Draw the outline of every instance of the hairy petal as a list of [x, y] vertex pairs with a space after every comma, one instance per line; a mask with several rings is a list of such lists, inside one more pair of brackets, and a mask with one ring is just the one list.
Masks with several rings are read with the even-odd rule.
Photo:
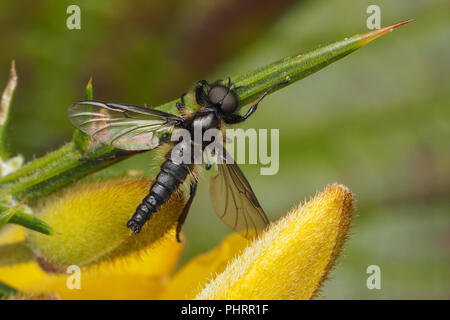
[[177, 272], [169, 282], [167, 287], [161, 297], [163, 299], [193, 299], [202, 289], [212, 277], [219, 273], [223, 272], [231, 260], [242, 253], [248, 244], [248, 240], [238, 234], [233, 234], [222, 241], [220, 245], [209, 252], [199, 255], [187, 263], [182, 269]]
[[[21, 291], [19, 295], [10, 298], [17, 299], [31, 297], [38, 299], [46, 299], [46, 294], [64, 299], [157, 299], [167, 284], [167, 279], [177, 266], [184, 245], [177, 243], [174, 236], [167, 239], [160, 241], [149, 249], [139, 253], [109, 261], [105, 261], [99, 264], [80, 268], [80, 289], [71, 289], [67, 284], [73, 273], [52, 274], [44, 271], [36, 262], [23, 263], [12, 266], [0, 266], [0, 281], [12, 286]], [[0, 245], [13, 243], [17, 241], [22, 241], [25, 235], [22, 228], [16, 227], [0, 235]]]
[[243, 253], [231, 262], [224, 271], [207, 284], [203, 290], [197, 295], [195, 299], [311, 299], [316, 296], [321, 285], [334, 265], [347, 235], [353, 213], [353, 197], [351, 193], [345, 186], [335, 184], [327, 187], [310, 201], [291, 210], [287, 215], [271, 225], [265, 233], [245, 249]]
[[179, 215], [184, 205], [184, 199], [180, 193], [174, 194], [171, 198], [146, 224], [138, 235], [134, 235], [126, 226], [127, 221], [131, 218], [136, 208], [148, 192], [152, 180], [144, 178], [140, 179], [127, 179], [105, 180], [77, 185], [51, 197], [45, 201], [35, 211], [38, 217], [49, 223], [54, 229], [54, 235], [48, 236], [34, 232], [30, 232], [27, 240], [30, 246], [44, 270], [57, 272], [63, 270], [70, 265], [87, 266], [129, 255], [150, 247], [159, 241], [167, 237], [175, 240], [174, 229]]

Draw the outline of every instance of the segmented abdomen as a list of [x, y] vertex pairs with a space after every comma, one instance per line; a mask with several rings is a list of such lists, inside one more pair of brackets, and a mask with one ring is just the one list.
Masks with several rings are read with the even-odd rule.
[[166, 155], [166, 161], [160, 166], [160, 172], [157, 176], [155, 181], [150, 188], [149, 194], [143, 199], [142, 203], [138, 206], [134, 215], [127, 223], [127, 227], [131, 229], [135, 234], [139, 233], [145, 222], [151, 218], [154, 213], [158, 211], [163, 204], [167, 201], [173, 193], [186, 178], [192, 168], [192, 165], [174, 163], [170, 158], [171, 151]]

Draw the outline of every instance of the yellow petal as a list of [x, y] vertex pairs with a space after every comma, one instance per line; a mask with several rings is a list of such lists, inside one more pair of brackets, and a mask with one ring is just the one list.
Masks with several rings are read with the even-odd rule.
[[[135, 254], [112, 261], [106, 261], [97, 265], [81, 268], [81, 290], [67, 288], [67, 282], [71, 274], [50, 274], [42, 270], [36, 262], [18, 264], [11, 267], [0, 267], [0, 280], [24, 292], [25, 296], [29, 295], [39, 297], [44, 293], [53, 293], [62, 299], [157, 299], [167, 284], [167, 278], [172, 273], [176, 266], [183, 250], [183, 244], [176, 242], [174, 235], [159, 242], [149, 250], [143, 251], [139, 254]], [[1, 243], [11, 243], [10, 239], [17, 241], [23, 240], [24, 234], [21, 228], [17, 227], [9, 232], [8, 238], [5, 233], [0, 239]]]
[[353, 208], [353, 198], [349, 190], [344, 186], [335, 184], [329, 186], [307, 203], [292, 210], [284, 217], [274, 223], [239, 256], [230, 263], [225, 270], [205, 286], [195, 299], [311, 299], [317, 294], [321, 283], [325, 280], [341, 249], [350, 225]]
[[125, 225], [133, 214], [138, 205], [147, 194], [152, 181], [148, 179], [135, 179], [122, 179], [108, 180], [79, 184], [47, 199], [35, 209], [37, 216], [51, 225], [55, 232], [53, 236], [47, 236], [40, 233], [31, 232], [27, 240], [44, 268], [55, 271], [61, 270], [70, 265], [86, 266], [128, 255], [148, 247], [165, 237], [175, 238], [173, 230], [184, 204], [182, 193], [175, 193], [171, 198], [146, 224], [138, 235], [134, 235]]
[[166, 289], [160, 299], [191, 299], [195, 297], [209, 280], [218, 273], [221, 273], [226, 267], [229, 261], [241, 253], [250, 242], [238, 234], [233, 234], [225, 239], [218, 247], [207, 253], [201, 254], [190, 261], [180, 270], [176, 273], [170, 281]]
[[41, 292], [56, 293], [62, 300], [94, 300], [98, 299], [107, 300], [128, 300], [157, 299], [166, 285], [167, 281], [166, 277], [153, 277], [130, 274], [128, 275], [121, 275], [99, 274], [88, 272], [82, 272], [81, 275], [80, 289], [69, 289], [67, 286], [67, 276], [51, 276], [45, 281], [27, 289], [26, 293], [37, 293]]

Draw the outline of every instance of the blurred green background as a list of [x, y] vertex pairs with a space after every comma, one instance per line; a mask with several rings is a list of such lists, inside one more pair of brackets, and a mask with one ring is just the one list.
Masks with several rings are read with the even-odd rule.
[[[367, 5], [380, 5], [382, 26], [414, 17], [416, 21], [374, 42], [321, 71], [267, 98], [244, 127], [280, 128], [280, 170], [276, 176], [260, 176], [258, 165], [242, 166], [268, 216], [273, 220], [332, 181], [346, 184], [356, 195], [357, 209], [351, 236], [337, 267], [322, 291], [324, 298], [384, 299], [413, 298], [450, 298], [450, 191], [450, 78], [450, 2], [443, 0], [401, 0], [393, 1], [337, 0], [293, 1], [289, 0], [145, 1], [43, 1], [1, 0], [0, 5], [0, 79], [6, 84], [11, 59], [16, 59], [19, 78], [10, 125], [10, 148], [12, 154], [23, 153], [28, 160], [57, 148], [70, 139], [73, 129], [65, 115], [68, 105], [83, 98], [84, 87], [92, 74], [95, 98], [108, 101], [154, 106], [177, 97], [201, 78], [213, 80], [245, 71], [283, 57], [303, 52], [357, 33], [366, 32]], [[208, 180], [206, 175], [201, 181], [198, 193], [184, 228], [188, 241], [183, 261], [218, 244], [229, 231], [213, 213], [208, 194]], [[142, 170], [150, 176], [155, 175], [157, 166], [151, 154], [143, 154], [115, 165], [101, 174], [118, 174], [130, 169]], [[72, 3], [81, 7], [81, 30], [68, 30], [66, 9]], [[378, 265], [381, 269], [381, 290], [369, 290], [366, 286], [368, 265]]]

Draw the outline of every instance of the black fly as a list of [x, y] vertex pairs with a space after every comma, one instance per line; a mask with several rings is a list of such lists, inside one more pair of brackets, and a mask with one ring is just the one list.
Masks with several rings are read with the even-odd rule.
[[[195, 96], [199, 109], [186, 117], [183, 95], [177, 106], [180, 116], [153, 109], [131, 105], [125, 105], [92, 101], [81, 101], [74, 104], [68, 109], [68, 117], [73, 124], [98, 141], [127, 151], [121, 154], [138, 153], [154, 149], [163, 143], [168, 143], [171, 132], [176, 128], [182, 128], [194, 133], [194, 128], [200, 127], [203, 132], [212, 128], [221, 129], [223, 123], [234, 124], [244, 121], [255, 112], [260, 101], [272, 90], [287, 83], [288, 79], [273, 86], [266, 91], [255, 101], [244, 115], [239, 115], [240, 103], [235, 87], [228, 77], [228, 84], [224, 85], [219, 81], [211, 84], [204, 80], [198, 81], [195, 88]], [[224, 223], [248, 238], [266, 227], [269, 222], [250, 185], [236, 163], [227, 161], [218, 165], [218, 174], [211, 178], [210, 187], [211, 198], [215, 212]], [[189, 176], [190, 178], [190, 196], [178, 219], [177, 238], [179, 242], [179, 233], [188, 213], [196, 191], [197, 182], [191, 173], [195, 166], [192, 161], [181, 162], [173, 160], [169, 151], [149, 192], [126, 225], [137, 235], [145, 222], [151, 218]], [[109, 160], [113, 157], [82, 160]], [[174, 148], [185, 140], [173, 143]], [[205, 169], [212, 167], [208, 162]], [[192, 147], [192, 142], [186, 147]], [[204, 144], [202, 150], [206, 149]]]

